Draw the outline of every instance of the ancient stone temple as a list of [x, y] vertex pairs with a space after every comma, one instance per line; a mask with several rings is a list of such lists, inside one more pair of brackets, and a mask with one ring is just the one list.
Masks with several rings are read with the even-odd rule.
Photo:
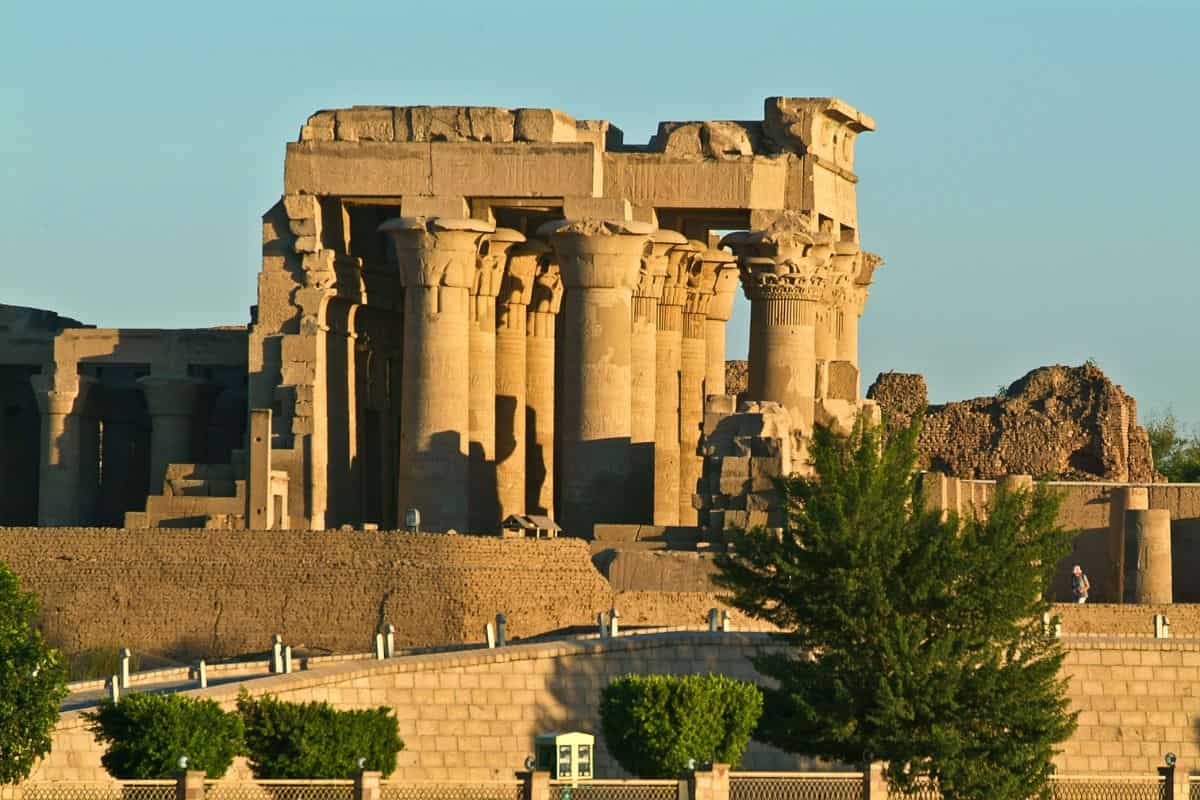
[[[263, 216], [262, 264], [255, 317], [245, 333], [245, 437], [222, 464], [200, 464], [206, 453], [187, 445], [198, 420], [186, 414], [196, 365], [177, 349], [176, 376], [160, 379], [151, 371], [137, 383], [162, 444], [146, 465], [151, 498], [125, 507], [129, 526], [182, 524], [263, 528], [396, 527], [416, 508], [425, 530], [491, 531], [510, 513], [548, 514], [570, 534], [585, 535], [600, 521], [698, 525], [697, 494], [703, 471], [706, 398], [725, 394], [726, 330], [739, 284], [751, 307], [748, 397], [786, 408], [799, 447], [816, 422], [849, 422], [861, 408], [857, 326], [878, 257], [859, 248], [854, 141], [875, 126], [870, 118], [835, 98], [767, 98], [761, 121], [662, 122], [648, 145], [625, 144], [621, 131], [604, 121], [578, 120], [556, 110], [477, 107], [359, 107], [315, 113], [286, 148], [283, 195]], [[42, 414], [42, 438], [60, 442], [76, 411], [50, 400]], [[53, 485], [56, 498], [92, 490], [89, 466]], [[30, 364], [35, 382], [83, 367]], [[38, 521], [93, 522], [82, 511], [70, 519]]]

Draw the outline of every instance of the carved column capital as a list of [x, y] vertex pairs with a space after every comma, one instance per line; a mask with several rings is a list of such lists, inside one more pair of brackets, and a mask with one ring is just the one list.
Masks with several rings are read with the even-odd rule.
[[548, 235], [559, 261], [562, 278], [566, 286], [581, 288], [632, 288], [638, 283], [638, 273], [641, 261], [651, 249], [650, 238], [656, 227], [648, 223], [620, 220], [562, 220], [541, 225], [537, 235]]
[[378, 229], [392, 238], [400, 265], [402, 281], [405, 288], [446, 286], [471, 289], [474, 285], [477, 260], [483, 235], [494, 232], [495, 228], [491, 223], [479, 220], [439, 217], [401, 217], [384, 222]]
[[703, 279], [710, 284], [712, 297], [707, 310], [707, 318], [722, 321], [728, 321], [732, 314], [733, 303], [738, 283], [738, 266], [736, 257], [726, 251], [718, 249], [707, 249], [699, 256], [705, 264]]
[[687, 240], [681, 233], [667, 229], [660, 229], [651, 236], [651, 248], [643, 254], [639, 271], [638, 280], [633, 293], [634, 297], [661, 299], [667, 279], [670, 263], [669, 252], [678, 245], [686, 244]]
[[525, 237], [518, 231], [507, 228], [497, 228], [494, 232], [483, 237], [476, 261], [476, 267], [473, 285], [471, 289], [471, 295], [482, 298], [494, 298], [499, 295], [508, 260], [508, 255], [513, 246], [525, 241]]

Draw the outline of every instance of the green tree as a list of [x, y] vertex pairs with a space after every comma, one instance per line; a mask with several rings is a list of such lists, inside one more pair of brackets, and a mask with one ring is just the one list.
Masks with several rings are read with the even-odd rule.
[[67, 693], [65, 668], [58, 652], [47, 645], [36, 625], [38, 602], [32, 594], [21, 592], [16, 575], [0, 561], [0, 784], [20, 782], [26, 778], [37, 760], [50, 751], [53, 730], [59, 716], [59, 705]]
[[178, 771], [180, 758], [186, 756], [188, 769], [204, 771], [211, 779], [223, 776], [242, 749], [243, 722], [237, 714], [225, 711], [214, 700], [193, 698], [178, 694], [153, 694], [139, 693], [124, 696], [116, 703], [106, 699], [96, 709], [83, 715], [96, 739], [108, 746], [100, 761], [111, 776], [125, 780], [170, 778]]
[[246, 749], [254, 775], [260, 779], [343, 779], [352, 777], [359, 768], [359, 758], [364, 759], [364, 769], [381, 771], [385, 777], [395, 771], [397, 754], [404, 746], [398, 734], [397, 724], [389, 708], [337, 710], [325, 702], [296, 703], [280, 701], [269, 695], [253, 698], [244, 690], [238, 697], [237, 706], [244, 720]]
[[923, 508], [915, 472], [920, 413], [910, 427], [890, 435], [860, 422], [848, 437], [818, 427], [809, 448], [816, 477], [780, 481], [789, 506], [784, 531], [755, 530], [734, 534], [731, 551], [719, 558], [720, 582], [736, 607], [785, 629], [786, 647], [755, 658], [755, 667], [779, 686], [764, 690], [767, 710], [755, 736], [786, 750], [851, 762], [885, 760], [892, 784], [909, 791], [921, 780], [936, 780], [946, 800], [1022, 800], [1047, 796], [1052, 754], [1076, 727], [1059, 673], [1064, 651], [1042, 629], [1041, 616], [1049, 605], [1041, 599], [1057, 562], [1066, 554], [1070, 537], [1054, 524], [1059, 500], [1045, 487], [999, 495], [984, 519], [948, 517]]
[[613, 681], [602, 691], [600, 709], [602, 731], [608, 750], [627, 772], [643, 778], [673, 778], [687, 767], [689, 760], [737, 765], [762, 712], [763, 700], [759, 687], [720, 675], [629, 675]]
[[1178, 421], [1169, 410], [1158, 418], [1150, 421], [1146, 424], [1155, 468], [1171, 482], [1200, 482], [1200, 435], [1183, 432]]

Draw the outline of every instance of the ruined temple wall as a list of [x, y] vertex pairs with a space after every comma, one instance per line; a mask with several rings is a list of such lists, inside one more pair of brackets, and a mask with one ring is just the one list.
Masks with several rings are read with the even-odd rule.
[[522, 637], [574, 626], [594, 627], [597, 613], [617, 606], [626, 625], [704, 625], [708, 608], [720, 605], [712, 592], [615, 592], [592, 564], [588, 543], [575, 539], [533, 540], [395, 532], [64, 529], [0, 528], [0, 557], [42, 601], [42, 622], [51, 641], [70, 652], [118, 646], [177, 659], [229, 656], [266, 649], [272, 635], [280, 632], [291, 645], [341, 652], [367, 651], [379, 625], [396, 624], [399, 646], [419, 646], [481, 640], [484, 623], [505, 612], [510, 637]]

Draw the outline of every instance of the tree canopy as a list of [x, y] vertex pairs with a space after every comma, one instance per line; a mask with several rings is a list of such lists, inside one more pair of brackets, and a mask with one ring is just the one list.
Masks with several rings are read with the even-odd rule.
[[1171, 482], [1200, 482], [1200, 435], [1186, 432], [1172, 413], [1168, 412], [1157, 419], [1152, 420], [1146, 424], [1155, 468]]
[[59, 654], [45, 642], [37, 627], [38, 603], [33, 594], [21, 592], [16, 575], [0, 561], [0, 784], [20, 782], [26, 778], [37, 760], [50, 751], [52, 733], [59, 716], [59, 704], [66, 695], [66, 671]]
[[809, 447], [815, 475], [781, 480], [789, 511], [783, 531], [758, 529], [733, 534], [730, 551], [718, 558], [720, 582], [735, 607], [783, 628], [787, 646], [754, 659], [757, 670], [779, 684], [764, 690], [766, 711], [755, 736], [782, 749], [850, 762], [886, 760], [890, 782], [908, 791], [924, 780], [936, 781], [945, 799], [1023, 800], [1048, 795], [1054, 750], [1076, 727], [1059, 673], [1064, 651], [1043, 629], [1044, 595], [1056, 563], [1066, 554], [1070, 538], [1055, 523], [1059, 500], [1044, 485], [1030, 491], [999, 493], [984, 516], [947, 517], [923, 507], [915, 471], [920, 414], [911, 427], [890, 435], [860, 422], [848, 436], [818, 426]]

